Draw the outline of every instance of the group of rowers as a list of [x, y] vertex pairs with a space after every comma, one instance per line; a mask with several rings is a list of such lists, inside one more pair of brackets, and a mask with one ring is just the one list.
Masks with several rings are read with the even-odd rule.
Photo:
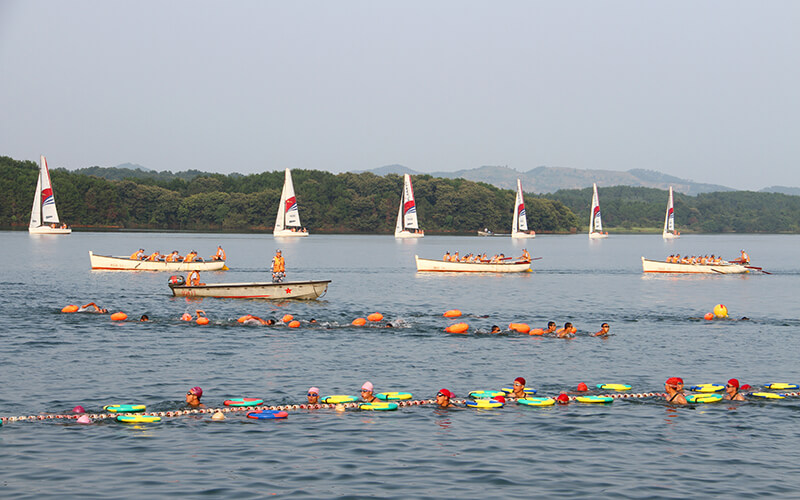
[[745, 264], [749, 264], [750, 260], [748, 254], [742, 248], [740, 258], [730, 261], [726, 261], [719, 256], [715, 256], [714, 254], [701, 256], [682, 256], [679, 254], [675, 254], [671, 255], [666, 258], [666, 263], [703, 265], [721, 265], [730, 263]]
[[[449, 251], [443, 255], [443, 261], [448, 262], [477, 263], [488, 263], [493, 264], [502, 263], [508, 260], [515, 259], [512, 257], [505, 257], [504, 253], [496, 254], [490, 258], [489, 258], [485, 252], [482, 254], [479, 253], [475, 254], [471, 253], [460, 256], [458, 250], [451, 255]], [[516, 259], [516, 262], [531, 262], [531, 257], [528, 251], [523, 248], [522, 251], [522, 256]]]
[[[186, 256], [181, 256], [176, 249], [168, 254], [161, 254], [158, 250], [148, 255], [142, 247], [131, 255], [130, 260], [150, 261], [155, 262], [159, 261], [164, 262], [182, 262], [186, 263], [195, 262], [204, 262], [205, 260], [194, 250], [190, 251]], [[217, 261], [222, 261], [226, 260], [225, 253], [221, 246], [218, 246], [215, 255], [210, 256], [208, 260]]]

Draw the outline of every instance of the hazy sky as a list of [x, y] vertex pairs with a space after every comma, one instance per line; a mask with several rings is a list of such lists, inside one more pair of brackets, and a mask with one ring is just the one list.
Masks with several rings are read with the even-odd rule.
[[693, 180], [755, 190], [772, 185], [800, 186], [800, 1], [499, 1], [233, 1], [0, 1], [0, 155], [33, 160], [46, 153], [50, 165], [71, 168], [137, 163], [152, 169], [251, 173], [288, 167], [339, 171], [366, 169], [397, 163], [421, 171], [470, 169], [484, 165], [505, 165], [523, 171], [542, 166], [623, 170], [645, 168]]

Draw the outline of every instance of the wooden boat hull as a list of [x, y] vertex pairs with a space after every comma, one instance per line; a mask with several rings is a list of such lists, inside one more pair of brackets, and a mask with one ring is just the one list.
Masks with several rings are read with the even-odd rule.
[[121, 257], [98, 255], [89, 250], [91, 269], [96, 270], [161, 271], [217, 271], [227, 269], [225, 266], [225, 261], [197, 261], [188, 263], [180, 262], [146, 261], [133, 260], [128, 257]]
[[643, 272], [648, 273], [683, 273], [706, 274], [742, 274], [750, 272], [745, 266], [738, 264], [703, 265], [697, 264], [667, 263], [669, 262], [651, 260], [642, 257]]
[[418, 272], [478, 272], [501, 273], [510, 273], [530, 271], [530, 262], [498, 263], [500, 264], [482, 263], [449, 262], [438, 260], [419, 258], [416, 254], [415, 259]]
[[36, 227], [29, 227], [29, 234], [58, 234], [56, 235], [64, 234], [71, 234], [72, 231], [71, 228], [64, 228], [56, 227], [58, 228], [53, 228], [49, 226], [40, 226]]
[[284, 230], [273, 231], [273, 235], [276, 237], [306, 237], [310, 234], [306, 231], [293, 231], [284, 229]]
[[316, 299], [326, 293], [330, 280], [322, 280], [318, 281], [306, 281], [275, 283], [270, 282], [234, 283], [225, 283], [209, 284], [193, 286], [168, 284], [174, 296], [185, 297], [251, 298], [276, 299], [302, 299], [311, 300]]

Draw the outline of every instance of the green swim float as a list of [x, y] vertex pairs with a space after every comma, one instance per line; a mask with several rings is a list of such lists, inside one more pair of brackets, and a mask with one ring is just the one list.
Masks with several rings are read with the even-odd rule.
[[696, 392], [709, 393], [721, 392], [725, 389], [725, 385], [707, 384], [699, 384], [694, 386], [690, 386], [689, 389]]
[[785, 399], [785, 395], [781, 394], [773, 393], [759, 392], [755, 392], [750, 394], [752, 396], [765, 399]]
[[612, 403], [614, 398], [602, 396], [579, 396], [575, 398], [578, 402], [582, 403], [599, 404]]
[[800, 385], [796, 384], [782, 383], [771, 383], [766, 385], [765, 384], [765, 388], [775, 390], [795, 390], [800, 389]]
[[376, 398], [383, 401], [400, 400], [410, 400], [414, 396], [410, 393], [404, 392], [385, 392], [383, 393], [374, 394]]
[[631, 385], [625, 384], [618, 384], [613, 383], [609, 384], [597, 384], [597, 388], [599, 389], [619, 391], [626, 391], [631, 389]]
[[485, 390], [479, 390], [475, 391], [471, 391], [468, 396], [475, 399], [490, 399], [497, 396], [505, 396], [505, 392], [501, 391]]
[[393, 411], [398, 409], [398, 404], [389, 402], [384, 402], [378, 403], [375, 402], [371, 403], [364, 403], [359, 405], [359, 409], [363, 410], [382, 411]]
[[528, 406], [551, 406], [555, 404], [555, 399], [547, 397], [534, 397], [530, 398], [519, 398], [516, 403]]
[[692, 394], [686, 396], [687, 402], [692, 403], [712, 403], [721, 401], [723, 398], [723, 394]]
[[331, 395], [321, 399], [323, 403], [331, 404], [350, 403], [358, 401], [358, 398], [354, 396], [344, 395]]
[[124, 423], [150, 423], [159, 422], [162, 418], [158, 416], [144, 415], [118, 415], [116, 418], [117, 421]]
[[111, 413], [130, 413], [141, 412], [145, 411], [147, 405], [135, 404], [121, 404], [117, 405], [107, 405], [102, 408]]
[[[527, 388], [527, 387], [523, 389], [525, 395], [535, 395], [537, 392], [537, 390], [532, 388]], [[507, 395], [513, 393], [513, 388], [509, 387], [504, 387], [500, 389], [503, 391], [504, 395]]]

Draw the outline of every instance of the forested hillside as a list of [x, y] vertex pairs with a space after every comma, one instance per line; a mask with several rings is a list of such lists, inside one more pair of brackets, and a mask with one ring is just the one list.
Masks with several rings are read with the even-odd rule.
[[[693, 196], [674, 193], [676, 230], [683, 232], [796, 233], [800, 232], [800, 197], [783, 194], [746, 191], [709, 192]], [[659, 189], [621, 186], [598, 189], [604, 228], [622, 231], [644, 228], [663, 228], [668, 192]], [[563, 203], [579, 216], [583, 228], [587, 228], [592, 195], [591, 188], [577, 190], [561, 190], [546, 196]]]
[[[103, 227], [200, 230], [267, 230], [273, 227], [284, 177], [283, 171], [246, 175], [200, 175], [189, 180], [160, 173], [150, 177], [110, 180], [53, 168], [51, 175], [61, 220], [74, 227]], [[345, 173], [335, 175], [324, 171], [292, 170], [303, 225], [313, 232], [393, 233], [402, 185], [402, 177], [395, 175], [380, 177], [370, 173]], [[413, 177], [420, 226], [427, 232], [456, 232], [469, 233], [487, 227], [499, 232], [510, 232], [514, 192], [485, 184], [458, 179], [443, 179], [422, 175]], [[32, 162], [0, 157], [0, 226], [27, 227], [39, 167]], [[529, 225], [537, 231], [569, 232], [579, 225], [578, 218], [560, 202], [532, 197], [527, 207]]]

